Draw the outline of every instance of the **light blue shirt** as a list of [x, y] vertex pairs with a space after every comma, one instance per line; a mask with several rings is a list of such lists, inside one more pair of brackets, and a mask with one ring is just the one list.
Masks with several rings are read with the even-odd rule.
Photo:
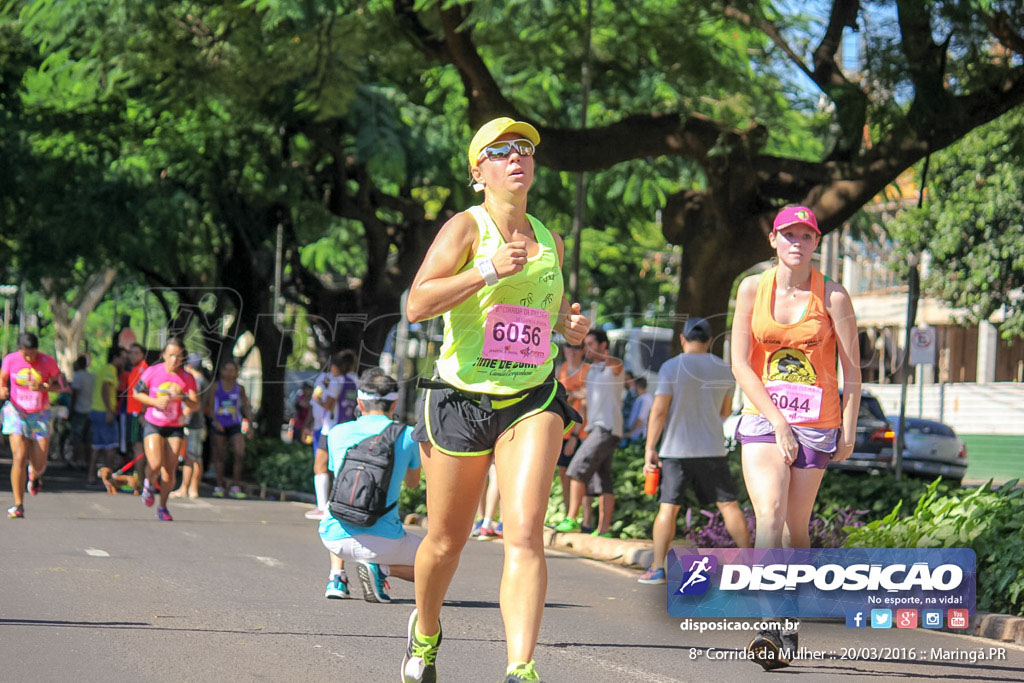
[[[327, 434], [327, 446], [330, 470], [336, 477], [344, 460], [345, 455], [350, 448], [366, 438], [380, 433], [393, 421], [387, 415], [369, 415], [333, 426]], [[404, 533], [397, 505], [370, 527], [360, 527], [346, 524], [333, 517], [329, 511], [319, 525], [319, 534], [324, 541], [336, 541], [359, 535], [372, 535], [385, 538], [401, 538]], [[412, 428], [406, 426], [394, 447], [395, 461], [386, 500], [388, 505], [397, 502], [406, 470], [420, 468], [419, 446], [412, 438]]]

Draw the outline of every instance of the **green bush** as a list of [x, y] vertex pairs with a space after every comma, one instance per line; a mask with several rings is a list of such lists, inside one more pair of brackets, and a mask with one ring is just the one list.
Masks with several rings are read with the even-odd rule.
[[977, 556], [977, 607], [982, 610], [1024, 616], [1024, 489], [1016, 488], [1017, 480], [1013, 480], [994, 491], [991, 482], [969, 491], [941, 492], [939, 481], [933, 482], [919, 499], [912, 515], [900, 519], [901, 504], [897, 504], [888, 516], [851, 531], [843, 547], [924, 548], [972, 547]]
[[[644, 477], [643, 473], [644, 457], [644, 443], [631, 441], [626, 447], [618, 449], [613, 457], [612, 472], [615, 497], [615, 507], [611, 529], [614, 536], [622, 538], [650, 538], [652, 526], [659, 507], [657, 497], [644, 494]], [[545, 523], [553, 526], [565, 518], [564, 497], [560, 482], [556, 474], [549, 503]], [[695, 509], [700, 509], [692, 491], [687, 491], [687, 504]], [[594, 500], [594, 522], [597, 523], [597, 504]]]
[[310, 446], [296, 443], [287, 444], [275, 438], [256, 439], [247, 445], [246, 468], [246, 479], [271, 488], [309, 493], [313, 493], [313, 453]]
[[[828, 470], [819, 489], [814, 511], [816, 515], [829, 516], [834, 510], [849, 509], [863, 510], [867, 512], [866, 519], [871, 520], [883, 517], [901, 503], [906, 510], [929, 489], [930, 484], [928, 480], [906, 477], [897, 482], [893, 475], [888, 473], [873, 475], [863, 473]], [[947, 481], [935, 482], [936, 489], [941, 496], [957, 490], [957, 486]]]
[[[849, 519], [856, 515], [862, 521], [876, 520], [885, 516], [902, 500], [904, 509], [928, 490], [930, 484], [925, 480], [906, 477], [897, 482], [892, 474], [869, 475], [861, 473], [829, 470], [823, 479], [816, 501], [812, 520], [827, 526], [831, 520]], [[657, 497], [643, 494], [644, 444], [634, 442], [617, 450], [613, 459], [613, 477], [616, 499], [614, 517], [611, 527], [614, 536], [624, 538], [649, 538], [658, 509]], [[731, 475], [735, 484], [738, 502], [745, 511], [750, 510], [750, 500], [745, 487], [739, 451], [734, 448], [727, 455]], [[696, 514], [700, 510], [716, 511], [715, 505], [701, 506], [692, 490], [688, 488], [683, 508], [693, 511], [690, 517], [693, 528], [682, 528], [681, 533], [698, 531], [708, 520], [708, 516]], [[564, 519], [565, 509], [560, 482], [556, 476], [547, 510], [546, 523], [553, 526]], [[955, 484], [943, 481], [935, 484], [940, 495], [956, 491]], [[680, 525], [685, 517], [680, 514]]]
[[[259, 439], [247, 445], [247, 452], [245, 478], [270, 488], [310, 493], [314, 493], [313, 484], [313, 454], [310, 446], [295, 443], [287, 444], [277, 439]], [[424, 485], [415, 490], [408, 490], [403, 486], [399, 501], [400, 517], [411, 512], [422, 514], [426, 513]]]

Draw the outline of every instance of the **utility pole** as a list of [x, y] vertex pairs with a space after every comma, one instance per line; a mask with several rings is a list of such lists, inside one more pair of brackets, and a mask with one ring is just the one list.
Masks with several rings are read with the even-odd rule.
[[283, 254], [283, 226], [280, 222], [277, 226], [275, 256], [274, 288], [273, 301], [273, 319], [275, 324], [283, 327], [283, 314], [279, 320], [280, 291], [282, 282]]
[[[586, 209], [586, 175], [582, 171], [577, 174], [574, 215], [572, 225], [572, 245], [571, 268], [569, 276], [569, 284], [570, 302], [579, 302], [579, 275], [581, 252], [581, 239]], [[591, 37], [593, 6], [593, 0], [586, 0], [586, 6], [584, 20], [584, 55], [581, 68], [581, 100], [580, 129], [584, 130], [587, 125], [587, 114], [589, 102], [590, 82]]]
[[[903, 453], [905, 449], [906, 407], [910, 369], [910, 351], [912, 340], [912, 333], [916, 318], [920, 289], [919, 254], [912, 254], [909, 259], [910, 271], [908, 275], [908, 300], [904, 350], [902, 367], [900, 409], [896, 438], [894, 444], [893, 464], [895, 477], [898, 482], [902, 479], [902, 467]], [[918, 201], [918, 208], [922, 208], [930, 160], [930, 153], [925, 159]]]

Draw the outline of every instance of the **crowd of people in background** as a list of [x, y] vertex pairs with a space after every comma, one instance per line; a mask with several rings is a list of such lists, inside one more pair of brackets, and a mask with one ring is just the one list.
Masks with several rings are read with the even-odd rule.
[[[239, 365], [233, 358], [221, 363], [215, 379], [207, 368], [215, 362], [196, 353], [187, 354], [183, 341], [172, 336], [158, 353], [129, 338], [124, 347], [115, 342], [103, 356], [106, 362], [98, 366], [87, 353], [75, 358], [69, 382], [52, 356], [39, 351], [39, 339], [32, 332], [19, 335], [17, 350], [4, 357], [0, 380], [4, 420], [3, 433], [13, 456], [11, 479], [15, 505], [8, 509], [9, 518], [24, 518], [24, 493], [39, 494], [48, 460], [63, 460], [70, 469], [84, 472], [84, 487], [96, 491], [111, 486], [101, 480], [101, 473], [134, 476], [132, 489], [149, 506], [158, 500], [157, 517], [165, 522], [174, 520], [167, 509], [168, 498], [198, 498], [200, 484], [207, 473], [217, 479], [211, 495], [244, 498], [242, 478], [245, 443], [253, 434], [254, 415], [245, 390], [238, 381]], [[231, 479], [225, 479], [225, 460], [229, 448], [232, 456]], [[173, 488], [181, 469], [181, 487]]]

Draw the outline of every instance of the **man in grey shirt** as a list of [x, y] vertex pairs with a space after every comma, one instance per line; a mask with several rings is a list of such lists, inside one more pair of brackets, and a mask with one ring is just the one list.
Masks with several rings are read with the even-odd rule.
[[94, 376], [87, 370], [88, 358], [84, 355], [80, 355], [73, 363], [73, 377], [71, 385], [72, 393], [72, 403], [70, 417], [71, 441], [73, 448], [73, 457], [72, 466], [77, 469], [85, 469], [91, 447], [91, 431], [90, 414], [94, 384]]
[[586, 378], [586, 424], [583, 429], [589, 433], [572, 459], [567, 469], [570, 486], [567, 516], [555, 529], [561, 532], [573, 532], [581, 530], [576, 518], [586, 493], [599, 496], [599, 523], [591, 535], [611, 537], [610, 527], [614, 508], [614, 497], [612, 473], [612, 459], [623, 433], [622, 396], [625, 378], [623, 361], [609, 354], [607, 333], [600, 329], [591, 329], [585, 338], [584, 345], [586, 356], [592, 363]]
[[[644, 473], [661, 468], [659, 510], [653, 528], [654, 554], [651, 566], [638, 580], [646, 584], [663, 584], [666, 580], [664, 566], [669, 545], [675, 535], [677, 515], [683, 503], [686, 486], [692, 484], [702, 507], [715, 503], [722, 514], [728, 532], [738, 547], [751, 547], [751, 542], [745, 519], [736, 499], [735, 486], [728, 468], [722, 426], [722, 419], [729, 415], [735, 383], [731, 370], [722, 359], [710, 353], [711, 325], [703, 318], [692, 318], [686, 321], [681, 337], [683, 353], [665, 362], [660, 370], [648, 426]], [[664, 430], [660, 449], [656, 446]]]

